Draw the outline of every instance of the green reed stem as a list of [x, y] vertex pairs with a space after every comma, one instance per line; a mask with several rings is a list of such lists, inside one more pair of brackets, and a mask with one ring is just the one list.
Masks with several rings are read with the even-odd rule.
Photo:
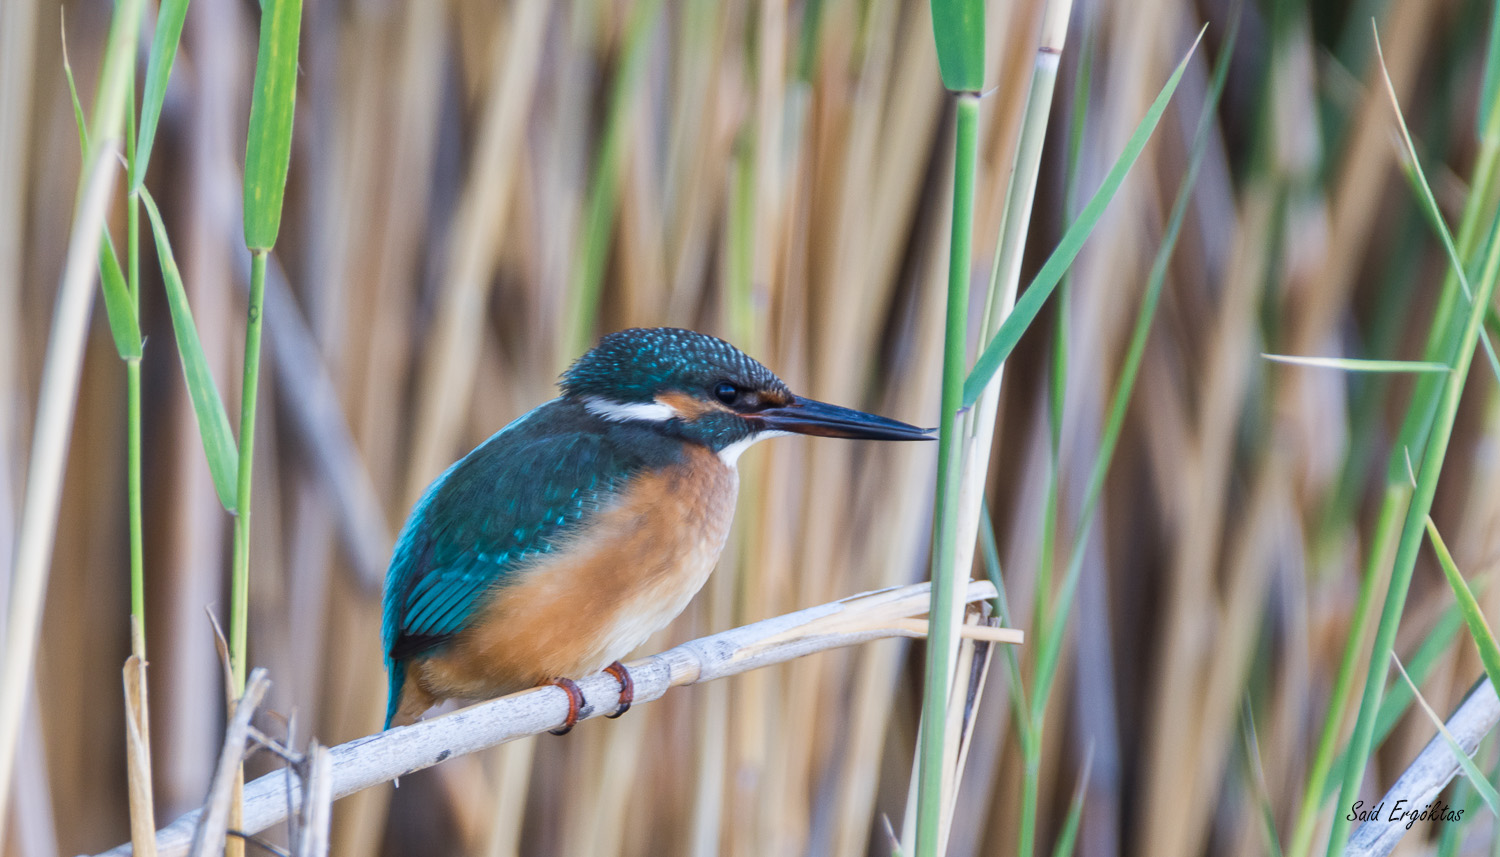
[[[142, 659], [146, 658], [141, 451], [141, 368], [139, 355], [126, 359], [127, 436], [127, 491], [131, 593], [131, 614], [135, 621], [132, 634], [132, 653]], [[139, 321], [140, 263], [139, 199], [133, 192], [127, 195], [126, 271], [132, 314]], [[134, 70], [132, 66], [128, 85], [125, 140], [127, 175], [135, 175], [137, 168], [137, 158], [144, 153], [137, 149], [136, 128]]]
[[239, 435], [236, 504], [231, 590], [230, 643], [233, 674], [236, 690], [242, 692], [245, 685], [248, 603], [249, 552], [252, 472], [263, 316], [262, 311], [268, 250], [252, 251], [250, 290], [247, 318]]
[[[134, 738], [128, 742], [127, 763], [132, 840], [137, 854], [154, 857], [154, 798], [150, 789], [151, 777], [149, 707], [145, 667], [147, 657], [144, 578], [141, 442], [141, 354], [138, 332], [125, 360], [126, 378], [127, 509], [128, 513], [131, 612], [130, 635], [132, 657], [136, 660], [137, 683], [131, 688], [131, 668], [125, 670], [127, 716]], [[126, 282], [128, 306], [124, 310], [139, 330], [140, 262], [140, 203], [134, 179], [127, 187]], [[135, 177], [140, 171], [139, 161], [149, 150], [138, 145], [135, 101], [136, 91], [135, 68], [131, 64], [127, 83], [125, 147], [127, 177]]]
[[1410, 483], [1403, 481], [1387, 483], [1378, 517], [1371, 550], [1366, 557], [1359, 591], [1346, 646], [1336, 677], [1330, 700], [1330, 705], [1308, 777], [1288, 853], [1292, 857], [1305, 857], [1310, 848], [1319, 810], [1326, 800], [1323, 793], [1335, 756], [1340, 728], [1352, 696], [1353, 685], [1362, 641], [1367, 631], [1380, 571], [1390, 561], [1397, 533], [1396, 524], [1411, 495]]
[[133, 649], [134, 654], [145, 657], [145, 631], [143, 561], [142, 463], [141, 458], [141, 372], [140, 357], [126, 360], [127, 406], [127, 489], [129, 509], [131, 596], [131, 613], [138, 623], [140, 642], [138, 650]]
[[977, 92], [957, 95], [953, 201], [939, 442], [934, 554], [932, 568], [932, 589], [923, 705], [916, 838], [916, 857], [935, 857], [939, 854], [945, 770], [945, 732], [947, 700], [954, 664], [957, 576], [968, 571], [956, 567], [961, 472], [959, 450], [959, 411], [967, 365], [967, 311], [971, 265], [971, 238], [979, 111]]
[[246, 678], [251, 500], [254, 441], [263, 318], [262, 310], [267, 258], [278, 236], [289, 160], [294, 116], [302, 0], [269, 0], [263, 4], [258, 55], [245, 158], [244, 203], [245, 243], [251, 254], [250, 292], [247, 309], [236, 482], [234, 545], [231, 574], [230, 654], [234, 685], [237, 693], [243, 693]]

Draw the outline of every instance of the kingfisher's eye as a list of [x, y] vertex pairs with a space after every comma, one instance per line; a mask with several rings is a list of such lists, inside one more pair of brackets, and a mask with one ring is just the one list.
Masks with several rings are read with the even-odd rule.
[[739, 400], [741, 390], [733, 384], [726, 381], [717, 384], [713, 392], [715, 397], [724, 404], [732, 406]]

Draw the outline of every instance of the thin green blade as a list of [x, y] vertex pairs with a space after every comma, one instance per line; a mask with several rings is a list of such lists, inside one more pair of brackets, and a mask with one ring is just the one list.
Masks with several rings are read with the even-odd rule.
[[1091, 468], [1063, 582], [1052, 608], [1052, 617], [1040, 626], [1034, 704], [1046, 705], [1062, 648], [1065, 629], [1081, 575], [1085, 548], [1121, 431], [1165, 282], [1166, 271], [1187, 212], [1190, 195], [1206, 149], [1237, 36], [1238, 18], [1232, 20], [1215, 66], [1212, 82], [1204, 101], [1186, 169], [1147, 280], [1147, 285], [1111, 398], [1093, 466]]
[[1484, 774], [1447, 728], [1443, 721], [1425, 699], [1407, 674], [1399, 659], [1392, 654], [1392, 660], [1409, 686], [1415, 698], [1436, 727], [1479, 795], [1483, 798], [1491, 813], [1500, 818], [1500, 796]]
[[259, 48], [247, 139], [244, 187], [244, 213], [246, 246], [253, 251], [268, 251], [274, 246], [279, 230], [284, 192], [289, 163], [294, 107], [302, 0], [269, 0], [263, 4]]
[[1071, 857], [1075, 850], [1077, 837], [1081, 824], [1081, 817], [1092, 767], [1094, 749], [1091, 742], [1086, 753], [1085, 761], [1075, 786], [1063, 827], [1057, 837], [1052, 854], [1056, 857]]
[[1202, 38], [1201, 29], [1191, 48], [1178, 65], [1128, 141], [1123, 151], [1079, 216], [1068, 229], [1060, 242], [977, 360], [964, 385], [963, 406], [970, 407], [978, 400], [984, 389], [1014, 348], [1081, 249], [1153, 133], [1179, 83], [1188, 62]]
[[[1472, 292], [1453, 237], [1437, 204], [1411, 136], [1385, 62], [1377, 30], [1374, 30], [1374, 40], [1378, 59], [1388, 97], [1396, 118], [1406, 158], [1405, 171], [1421, 203], [1424, 215], [1439, 236], [1465, 299], [1472, 302]], [[1500, 381], [1500, 360], [1487, 336], [1481, 336], [1480, 341], [1484, 348], [1492, 373]]]
[[1250, 777], [1250, 784], [1256, 803], [1268, 854], [1274, 857], [1282, 857], [1281, 840], [1275, 821], [1275, 816], [1260, 756], [1258, 735], [1255, 726], [1250, 701], [1247, 697], [1243, 702], [1241, 720], [1242, 742]]
[[[983, 558], [987, 576], [995, 587], [997, 595], [993, 602], [995, 614], [1003, 626], [1011, 626], [1011, 613], [1009, 609], [992, 517], [987, 502], [981, 500], [980, 537]], [[1023, 743], [1030, 740], [1030, 706], [1026, 698], [1023, 675], [1014, 646], [1004, 646], [1004, 652], [1009, 673], [1007, 683], [1010, 701], [1020, 739]]]
[[158, 13], [157, 24], [149, 55], [137, 141], [136, 155], [128, 188], [132, 191], [140, 187], [146, 173], [171, 71], [177, 50], [189, 0], [162, 0]]
[[[122, 359], [140, 358], [142, 345], [134, 303], [130, 296], [124, 273], [107, 229], [102, 234], [98, 253], [102, 292], [105, 300], [106, 310], [116, 348]], [[71, 99], [81, 152], [86, 155], [88, 151], [88, 129], [68, 56], [64, 37], [63, 48], [63, 67]]]
[[75, 122], [80, 142], [80, 150], [86, 158], [89, 148], [88, 132], [84, 113], [79, 96], [67, 49], [66, 36], [64, 31], [62, 42], [62, 60], [63, 68], [70, 95], [75, 118]]
[[1450, 367], [1442, 362], [1382, 360], [1305, 356], [1262, 353], [1263, 358], [1273, 362], [1315, 368], [1335, 369], [1341, 371], [1371, 373], [1444, 373], [1450, 371]]
[[1500, 6], [1492, 12], [1484, 70], [1483, 80], [1477, 114], [1477, 127], [1482, 139], [1489, 124], [1496, 100], [1500, 95]]
[[1500, 649], [1472, 591], [1457, 566], [1430, 516], [1427, 519], [1427, 531], [1443, 571], [1477, 648], [1489, 679], [1496, 687], [1500, 687]]
[[931, 0], [931, 10], [934, 34], [942, 81], [948, 90], [956, 92], [980, 92], [983, 87], [985, 52], [984, 0]]
[[101, 237], [99, 249], [99, 264], [101, 276], [101, 288], [105, 302], [107, 315], [116, 347], [121, 358], [127, 360], [142, 357], [142, 343], [133, 302], [111, 238], [106, 230]]
[[[1410, 657], [1408, 671], [1418, 684], [1426, 681], [1457, 635], [1463, 623], [1458, 606], [1454, 604], [1448, 607], [1428, 632], [1415, 654]], [[1404, 683], [1393, 683], [1383, 699], [1377, 716], [1373, 747], [1379, 747], [1406, 713], [1412, 701], [1410, 690]], [[1347, 748], [1344, 748], [1330, 768], [1331, 775], [1325, 780], [1320, 792], [1320, 803], [1325, 804], [1335, 797], [1347, 758]]]
[[237, 480], [237, 449], [222, 399], [209, 370], [187, 299], [184, 286], [157, 207], [149, 191], [141, 187], [141, 197], [151, 222], [182, 366], [206, 456], [220, 501], [228, 511], [234, 512]]
[[[131, 69], [134, 65], [136, 40], [143, 11], [143, 0], [122, 0], [115, 6], [104, 56], [99, 68], [99, 82], [95, 88], [96, 96], [89, 125], [96, 137], [90, 143], [95, 144], [120, 138], [126, 117], [129, 86], [134, 77]], [[92, 163], [94, 154], [93, 150], [86, 150], [84, 163]]]

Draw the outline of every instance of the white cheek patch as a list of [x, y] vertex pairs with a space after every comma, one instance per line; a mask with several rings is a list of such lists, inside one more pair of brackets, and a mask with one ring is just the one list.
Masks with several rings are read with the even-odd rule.
[[776, 430], [771, 430], [754, 434], [727, 446], [718, 451], [718, 455], [725, 465], [732, 469], [736, 468], [738, 459], [742, 453], [752, 445], [762, 440], [774, 437], [790, 435], [791, 432]]
[[665, 422], [680, 416], [671, 406], [658, 401], [625, 403], [591, 395], [583, 400], [585, 408], [589, 411], [608, 420], [621, 422], [630, 421]]
[[[640, 422], [663, 423], [673, 419], [685, 419], [684, 415], [669, 404], [659, 400], [651, 402], [621, 402], [598, 396], [591, 396], [583, 399], [583, 404], [588, 411], [607, 420], [619, 422]], [[740, 455], [752, 445], [764, 439], [792, 434], [786, 431], [770, 430], [753, 434], [727, 446], [718, 451], [718, 456], [727, 467], [735, 469]]]

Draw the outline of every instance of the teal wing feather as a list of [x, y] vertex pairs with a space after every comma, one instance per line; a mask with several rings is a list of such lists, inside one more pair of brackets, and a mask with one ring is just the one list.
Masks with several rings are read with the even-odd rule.
[[504, 585], [534, 560], [552, 551], [573, 529], [585, 526], [591, 515], [603, 508], [630, 473], [647, 462], [599, 428], [598, 421], [573, 404], [557, 399], [510, 424], [451, 467], [428, 488], [403, 527], [387, 575], [383, 609], [382, 640], [390, 675], [390, 714], [398, 705], [407, 659], [440, 648], [462, 631], [496, 588]]

